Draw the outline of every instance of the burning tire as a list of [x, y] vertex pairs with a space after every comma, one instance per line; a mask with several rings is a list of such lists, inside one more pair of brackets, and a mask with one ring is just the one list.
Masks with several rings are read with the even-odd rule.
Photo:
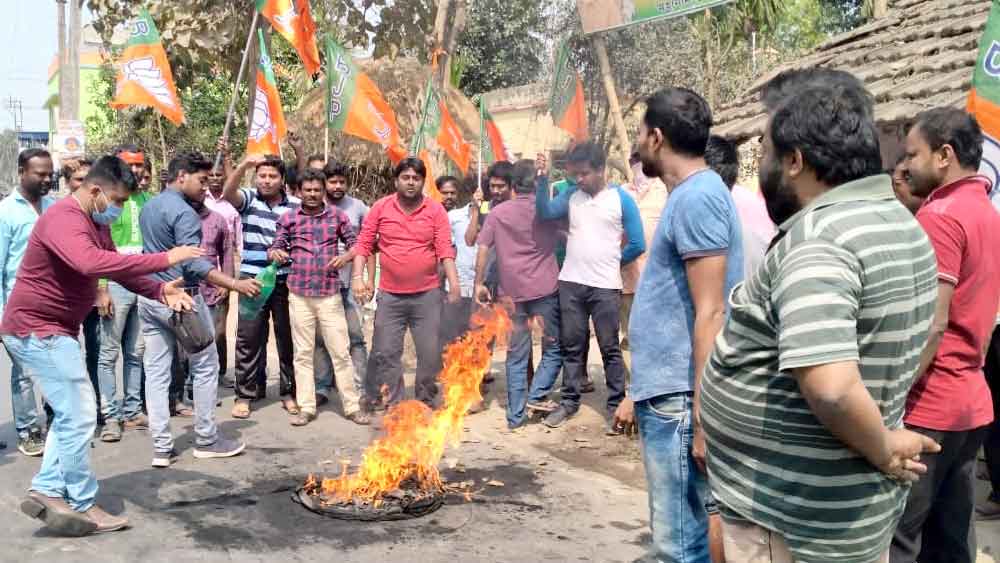
[[404, 482], [404, 486], [383, 496], [378, 502], [372, 502], [353, 500], [342, 502], [338, 499], [325, 498], [324, 495], [309, 491], [306, 486], [299, 487], [292, 496], [293, 500], [312, 512], [335, 519], [355, 521], [384, 521], [403, 520], [421, 517], [436, 511], [445, 503], [445, 490], [422, 490], [416, 487], [406, 487]]

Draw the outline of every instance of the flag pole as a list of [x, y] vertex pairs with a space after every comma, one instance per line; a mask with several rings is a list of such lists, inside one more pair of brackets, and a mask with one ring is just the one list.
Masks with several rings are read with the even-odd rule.
[[485, 132], [484, 123], [484, 109], [485, 99], [481, 94], [479, 108], [480, 126], [480, 136], [479, 149], [477, 178], [477, 188], [482, 190], [483, 158], [484, 130]]
[[423, 145], [424, 139], [423, 139], [426, 122], [429, 110], [430, 102], [433, 76], [428, 81], [423, 112], [418, 130], [416, 136], [411, 146], [413, 155], [418, 155]]
[[[254, 37], [254, 32], [257, 27], [260, 12], [255, 7], [247, 41], [243, 54], [228, 110], [222, 137], [228, 142], [230, 131], [232, 124], [239, 92], [239, 88], [248, 62], [248, 59]], [[218, 170], [222, 162], [223, 155], [221, 151], [218, 151], [214, 163], [213, 170]]]

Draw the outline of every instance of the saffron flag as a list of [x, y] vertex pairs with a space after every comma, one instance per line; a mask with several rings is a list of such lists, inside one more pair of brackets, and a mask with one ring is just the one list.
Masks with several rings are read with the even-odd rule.
[[589, 136], [585, 103], [584, 99], [582, 81], [578, 73], [570, 64], [568, 41], [561, 43], [558, 53], [549, 104], [550, 111], [555, 125], [566, 131], [578, 142], [586, 140]]
[[327, 125], [331, 130], [338, 131], [380, 144], [387, 152], [390, 159], [397, 163], [407, 154], [400, 144], [399, 130], [395, 113], [384, 98], [382, 93], [370, 78], [357, 67], [349, 53], [329, 37], [326, 44], [326, 91]]
[[421, 130], [418, 134], [418, 140], [422, 142], [422, 136], [426, 135], [434, 138], [439, 146], [451, 159], [463, 174], [468, 170], [471, 158], [471, 146], [463, 138], [460, 130], [448, 110], [444, 99], [429, 80], [427, 98], [425, 104], [425, 114], [422, 121]]
[[975, 116], [984, 133], [983, 154], [980, 172], [993, 182], [990, 194], [995, 206], [1000, 210], [1000, 190], [997, 185], [1000, 181], [1000, 4], [993, 2], [980, 44], [977, 62], [973, 75], [972, 86], [967, 103], [967, 110]]
[[130, 106], [146, 106], [154, 108], [176, 125], [184, 124], [185, 118], [169, 63], [157, 29], [147, 10], [142, 8], [137, 18], [130, 23], [130, 37], [120, 60], [114, 99], [110, 102], [111, 108], [120, 109]]
[[491, 164], [498, 161], [508, 161], [509, 157], [498, 127], [491, 115], [485, 107], [485, 100], [480, 100], [481, 138], [480, 137], [482, 160], [483, 164]]
[[421, 149], [419, 153], [419, 157], [424, 163], [426, 170], [425, 182], [423, 192], [425, 196], [429, 197], [435, 201], [439, 202], [443, 199], [438, 189], [436, 184], [435, 177], [432, 171], [431, 162], [427, 149]]
[[321, 63], [315, 35], [316, 29], [315, 23], [311, 15], [311, 10], [309, 0], [256, 0], [257, 9], [285, 39], [291, 43], [299, 55], [309, 75], [313, 75], [320, 70]]
[[258, 30], [260, 46], [260, 60], [256, 77], [256, 89], [252, 122], [250, 124], [246, 151], [246, 155], [279, 155], [280, 148], [279, 143], [285, 136], [287, 131], [280, 99], [274, 75], [271, 61], [266, 49], [262, 32]]

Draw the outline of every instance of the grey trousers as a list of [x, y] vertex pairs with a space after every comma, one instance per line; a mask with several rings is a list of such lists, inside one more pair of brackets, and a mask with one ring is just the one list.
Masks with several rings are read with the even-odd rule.
[[406, 329], [410, 329], [416, 349], [417, 363], [415, 392], [417, 400], [432, 404], [438, 392], [436, 378], [441, 369], [441, 352], [439, 335], [442, 305], [442, 292], [437, 288], [425, 292], [413, 294], [394, 294], [383, 291], [379, 292], [375, 317], [371, 361], [372, 368], [366, 379], [367, 387], [366, 396], [371, 399], [380, 397], [379, 389], [384, 383], [388, 388], [390, 406], [403, 400], [405, 389], [402, 366], [402, 357]]

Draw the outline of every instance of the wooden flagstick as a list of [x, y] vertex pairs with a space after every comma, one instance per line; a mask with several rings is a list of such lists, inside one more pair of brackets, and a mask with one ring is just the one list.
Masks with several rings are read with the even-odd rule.
[[[240, 84], [246, 69], [249, 54], [253, 41], [259, 17], [259, 12], [255, 7], [246, 45], [244, 49], [240, 66], [234, 87], [233, 92], [228, 110], [222, 138], [228, 141], [238, 97]], [[221, 166], [223, 155], [221, 151], [218, 151], [216, 157], [213, 169], [218, 170]]]

